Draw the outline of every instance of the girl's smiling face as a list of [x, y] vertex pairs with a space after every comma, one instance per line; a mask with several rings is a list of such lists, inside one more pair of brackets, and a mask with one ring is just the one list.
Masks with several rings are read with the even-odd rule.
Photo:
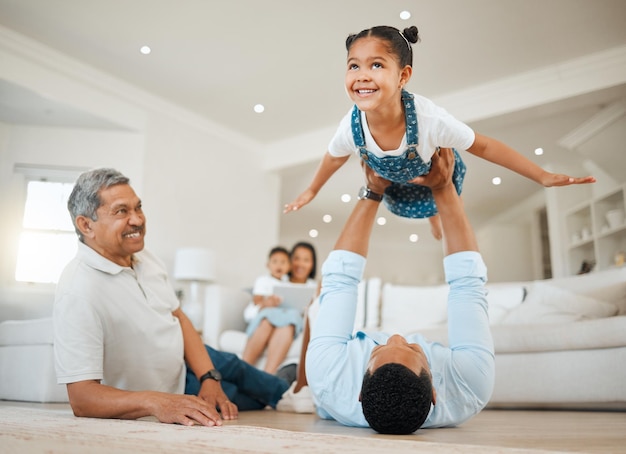
[[347, 60], [347, 69], [345, 79], [345, 88], [350, 98], [362, 111], [366, 111], [383, 108], [391, 103], [398, 103], [400, 99], [400, 93], [402, 88], [408, 81], [412, 73], [412, 68], [408, 65], [402, 68], [399, 65], [398, 56], [391, 52], [389, 47], [385, 41], [374, 37], [365, 37], [355, 41], [350, 48]]

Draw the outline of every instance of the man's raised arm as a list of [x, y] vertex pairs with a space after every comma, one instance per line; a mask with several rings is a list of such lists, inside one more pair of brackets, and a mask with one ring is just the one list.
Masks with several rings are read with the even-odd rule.
[[466, 251], [479, 251], [473, 230], [464, 210], [462, 202], [452, 183], [452, 176], [455, 162], [452, 150], [442, 148], [439, 153], [433, 154], [431, 170], [429, 174], [415, 179], [415, 183], [430, 187], [441, 219], [444, 239], [444, 250], [446, 256], [457, 252]]
[[[381, 200], [376, 200], [372, 198], [364, 198], [358, 200], [356, 205], [346, 223], [333, 249], [350, 251], [366, 257], [368, 252], [369, 242], [374, 221]], [[383, 194], [385, 189], [390, 183], [376, 174], [367, 166], [363, 166], [366, 174], [367, 186], [372, 193], [379, 196]]]

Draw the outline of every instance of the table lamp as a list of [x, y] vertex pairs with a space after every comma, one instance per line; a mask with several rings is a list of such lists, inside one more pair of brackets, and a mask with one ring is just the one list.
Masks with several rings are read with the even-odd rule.
[[202, 330], [203, 323], [204, 307], [200, 297], [200, 285], [215, 281], [215, 267], [214, 256], [211, 250], [205, 248], [193, 247], [177, 249], [175, 254], [174, 275], [174, 279], [182, 281], [188, 281], [190, 285], [189, 299], [185, 302], [183, 298], [182, 309], [198, 331]]

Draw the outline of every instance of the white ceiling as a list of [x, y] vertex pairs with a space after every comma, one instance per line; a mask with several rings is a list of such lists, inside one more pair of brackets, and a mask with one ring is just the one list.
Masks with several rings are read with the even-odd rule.
[[[313, 2], [292, 0], [0, 0], [0, 25], [32, 39], [222, 125], [264, 146], [305, 133], [335, 126], [351, 106], [343, 88], [346, 35], [374, 25], [418, 26], [423, 41], [414, 47], [414, 76], [407, 89], [439, 100], [451, 93], [475, 87], [626, 45], [626, 0], [317, 0]], [[475, 119], [469, 124], [478, 131], [499, 138], [543, 166], [550, 165], [559, 171], [561, 163], [584, 158], [557, 145], [561, 138], [610, 103], [626, 98], [626, 78], [614, 86], [543, 104], [535, 102], [527, 108], [493, 118]], [[536, 184], [464, 154], [469, 170], [464, 189], [465, 204], [472, 217], [479, 222], [541, 190]], [[283, 217], [282, 233], [302, 236], [311, 227], [320, 227], [322, 213], [329, 212], [340, 218], [348, 210], [337, 201], [339, 193], [355, 193], [361, 181], [357, 162], [349, 162], [326, 186], [314, 203], [299, 213]], [[36, 104], [38, 94], [24, 92], [17, 86], [0, 81], [0, 121], [43, 124], [48, 117], [41, 112], [68, 107]], [[279, 170], [283, 178], [283, 197], [286, 201], [298, 195], [318, 164], [307, 156], [299, 165]], [[626, 153], [617, 151], [598, 154], [596, 165], [623, 182], [626, 171]], [[84, 127], [112, 127], [107, 123], [68, 110], [55, 118], [66, 118], [68, 125]], [[390, 225], [410, 230], [417, 224], [390, 218]], [[505, 179], [497, 189], [488, 183], [496, 173]], [[398, 19], [400, 10], [409, 10], [413, 16], [408, 22]], [[536, 146], [543, 146], [547, 154], [540, 158], [531, 154]], [[252, 107], [259, 102], [266, 106], [264, 114], [255, 114]], [[153, 48], [147, 57], [138, 52], [145, 43]]]

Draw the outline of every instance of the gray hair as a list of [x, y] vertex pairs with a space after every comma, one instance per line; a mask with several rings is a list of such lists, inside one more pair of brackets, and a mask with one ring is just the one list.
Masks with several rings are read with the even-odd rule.
[[101, 168], [82, 173], [77, 180], [68, 200], [67, 206], [79, 240], [83, 241], [84, 239], [82, 234], [76, 225], [76, 218], [79, 216], [85, 216], [97, 222], [97, 209], [101, 206], [100, 191], [119, 184], [129, 184], [129, 178], [125, 176], [117, 170], [110, 168]]

